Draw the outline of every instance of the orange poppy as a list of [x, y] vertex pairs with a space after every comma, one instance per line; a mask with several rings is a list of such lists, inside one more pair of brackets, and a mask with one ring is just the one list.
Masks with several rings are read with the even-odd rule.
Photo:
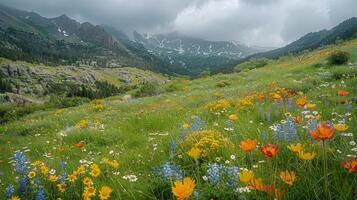
[[350, 93], [348, 91], [344, 90], [338, 90], [338, 95], [341, 96], [346, 96]]
[[256, 140], [246, 139], [248, 140], [241, 141], [240, 144], [240, 148], [245, 151], [248, 152], [254, 150], [256, 148], [257, 142]]
[[79, 143], [75, 144], [76, 147], [81, 149], [82, 148], [84, 147], [85, 143], [84, 141], [80, 141]]
[[350, 160], [343, 160], [342, 163], [342, 167], [343, 167], [348, 170], [349, 173], [356, 172], [357, 172], [357, 159], [355, 158], [354, 158]]
[[315, 131], [309, 131], [309, 132], [313, 139], [318, 141], [320, 140], [325, 141], [323, 140], [329, 139], [331, 140], [334, 136], [334, 129], [332, 125], [331, 127], [328, 123], [322, 122], [318, 124]]
[[277, 154], [279, 149], [278, 145], [268, 144], [264, 146], [262, 146], [260, 147], [260, 151], [267, 157], [274, 158]]
[[305, 98], [301, 98], [297, 99], [296, 104], [300, 106], [305, 106], [307, 103], [308, 102], [306, 98], [304, 97]]

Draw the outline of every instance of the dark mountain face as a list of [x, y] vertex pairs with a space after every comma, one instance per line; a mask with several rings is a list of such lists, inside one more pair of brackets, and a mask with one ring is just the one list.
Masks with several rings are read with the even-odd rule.
[[162, 63], [157, 59], [148, 58], [133, 50], [128, 49], [121, 41], [106, 31], [103, 27], [93, 25], [87, 22], [82, 24], [64, 15], [54, 18], [45, 18], [35, 13], [18, 10], [10, 8], [0, 5], [0, 56], [16, 60], [24, 60], [32, 62], [41, 62], [54, 65], [61, 64], [91, 65], [101, 67], [114, 67], [131, 66], [154, 71], [167, 73]]
[[[270, 51], [265, 52], [252, 55], [248, 58], [255, 57], [263, 57], [275, 59], [281, 56], [287, 55], [291, 53], [297, 53], [307, 49], [315, 49], [322, 46], [331, 44], [335, 43], [337, 39], [341, 39], [346, 40], [350, 39], [356, 36], [357, 30], [357, 18], [356, 17], [346, 20], [330, 30], [323, 30], [316, 32], [309, 33], [297, 40], [287, 45], [287, 46]], [[245, 60], [241, 60], [241, 62]]]

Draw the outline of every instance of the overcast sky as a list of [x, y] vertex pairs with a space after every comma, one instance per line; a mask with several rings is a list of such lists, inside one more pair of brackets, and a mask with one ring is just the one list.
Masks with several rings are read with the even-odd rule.
[[254, 45], [276, 47], [281, 46], [299, 38], [309, 32], [331, 28], [346, 19], [357, 15], [357, 0], [0, 0], [0, 3], [17, 8], [36, 12], [44, 16], [51, 17], [65, 14], [82, 22], [87, 21], [97, 24], [108, 24], [129, 33], [135, 30], [141, 33], [162, 33], [176, 31], [186, 35], [212, 40], [233, 40], [240, 41], [249, 45]]

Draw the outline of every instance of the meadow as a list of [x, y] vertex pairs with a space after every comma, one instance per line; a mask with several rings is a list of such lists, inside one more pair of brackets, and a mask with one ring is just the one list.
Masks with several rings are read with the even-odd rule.
[[200, 199], [357, 199], [357, 147], [356, 142], [357, 66], [324, 64], [330, 53], [337, 49], [351, 52], [351, 63], [357, 63], [357, 39], [335, 46], [331, 46], [299, 55], [282, 57], [278, 60], [270, 61], [265, 67], [228, 74], [221, 74], [193, 80], [177, 79], [166, 84], [175, 84], [175, 91], [163, 93], [155, 96], [125, 100], [118, 96], [93, 101], [85, 105], [63, 109], [39, 111], [18, 120], [0, 126], [0, 193], [1, 199]]

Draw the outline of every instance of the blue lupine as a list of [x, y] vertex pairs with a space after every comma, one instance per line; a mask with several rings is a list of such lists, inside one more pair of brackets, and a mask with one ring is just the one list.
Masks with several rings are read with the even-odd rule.
[[288, 142], [292, 142], [298, 139], [297, 130], [294, 122], [292, 117], [291, 116], [287, 116], [289, 117], [286, 117], [286, 122], [284, 123], [280, 123], [278, 122], [274, 123], [274, 132], [273, 136], [274, 140], [279, 140]]
[[30, 188], [29, 185], [30, 181], [29, 177], [25, 176], [22, 178], [21, 178], [18, 180], [19, 184], [19, 189], [18, 189], [21, 194], [25, 195], [29, 193], [30, 192]]
[[22, 175], [27, 175], [28, 173], [28, 168], [27, 163], [28, 165], [27, 159], [24, 153], [20, 151], [16, 151], [13, 157], [13, 159], [15, 162], [15, 172]]
[[6, 199], [10, 199], [14, 194], [15, 193], [15, 189], [13, 185], [9, 185], [6, 189], [5, 196], [6, 194]]
[[206, 125], [205, 121], [200, 118], [201, 117], [195, 116], [193, 118], [193, 122], [191, 126], [191, 130], [194, 131], [203, 130], [206, 126]]
[[209, 164], [208, 166], [207, 173], [207, 177], [210, 184], [214, 184], [214, 185], [218, 183], [220, 181], [221, 177], [221, 175], [222, 165], [215, 163], [213, 164]]
[[59, 179], [60, 184], [61, 183], [63, 183], [67, 180], [67, 176], [68, 176], [66, 172], [66, 166], [67, 166], [66, 162], [60, 161], [60, 166], [62, 173]]
[[43, 188], [44, 187], [39, 187], [36, 192], [36, 196], [35, 199], [38, 200], [46, 200], [46, 194]]
[[238, 186], [238, 178], [239, 168], [237, 167], [226, 167], [227, 179], [227, 183], [225, 184], [229, 187], [233, 187], [234, 188]]
[[154, 173], [158, 176], [163, 178], [168, 181], [173, 180], [181, 180], [183, 177], [183, 172], [180, 167], [174, 164], [169, 163], [171, 162], [166, 162], [166, 163], [161, 165], [160, 168], [153, 168]]

